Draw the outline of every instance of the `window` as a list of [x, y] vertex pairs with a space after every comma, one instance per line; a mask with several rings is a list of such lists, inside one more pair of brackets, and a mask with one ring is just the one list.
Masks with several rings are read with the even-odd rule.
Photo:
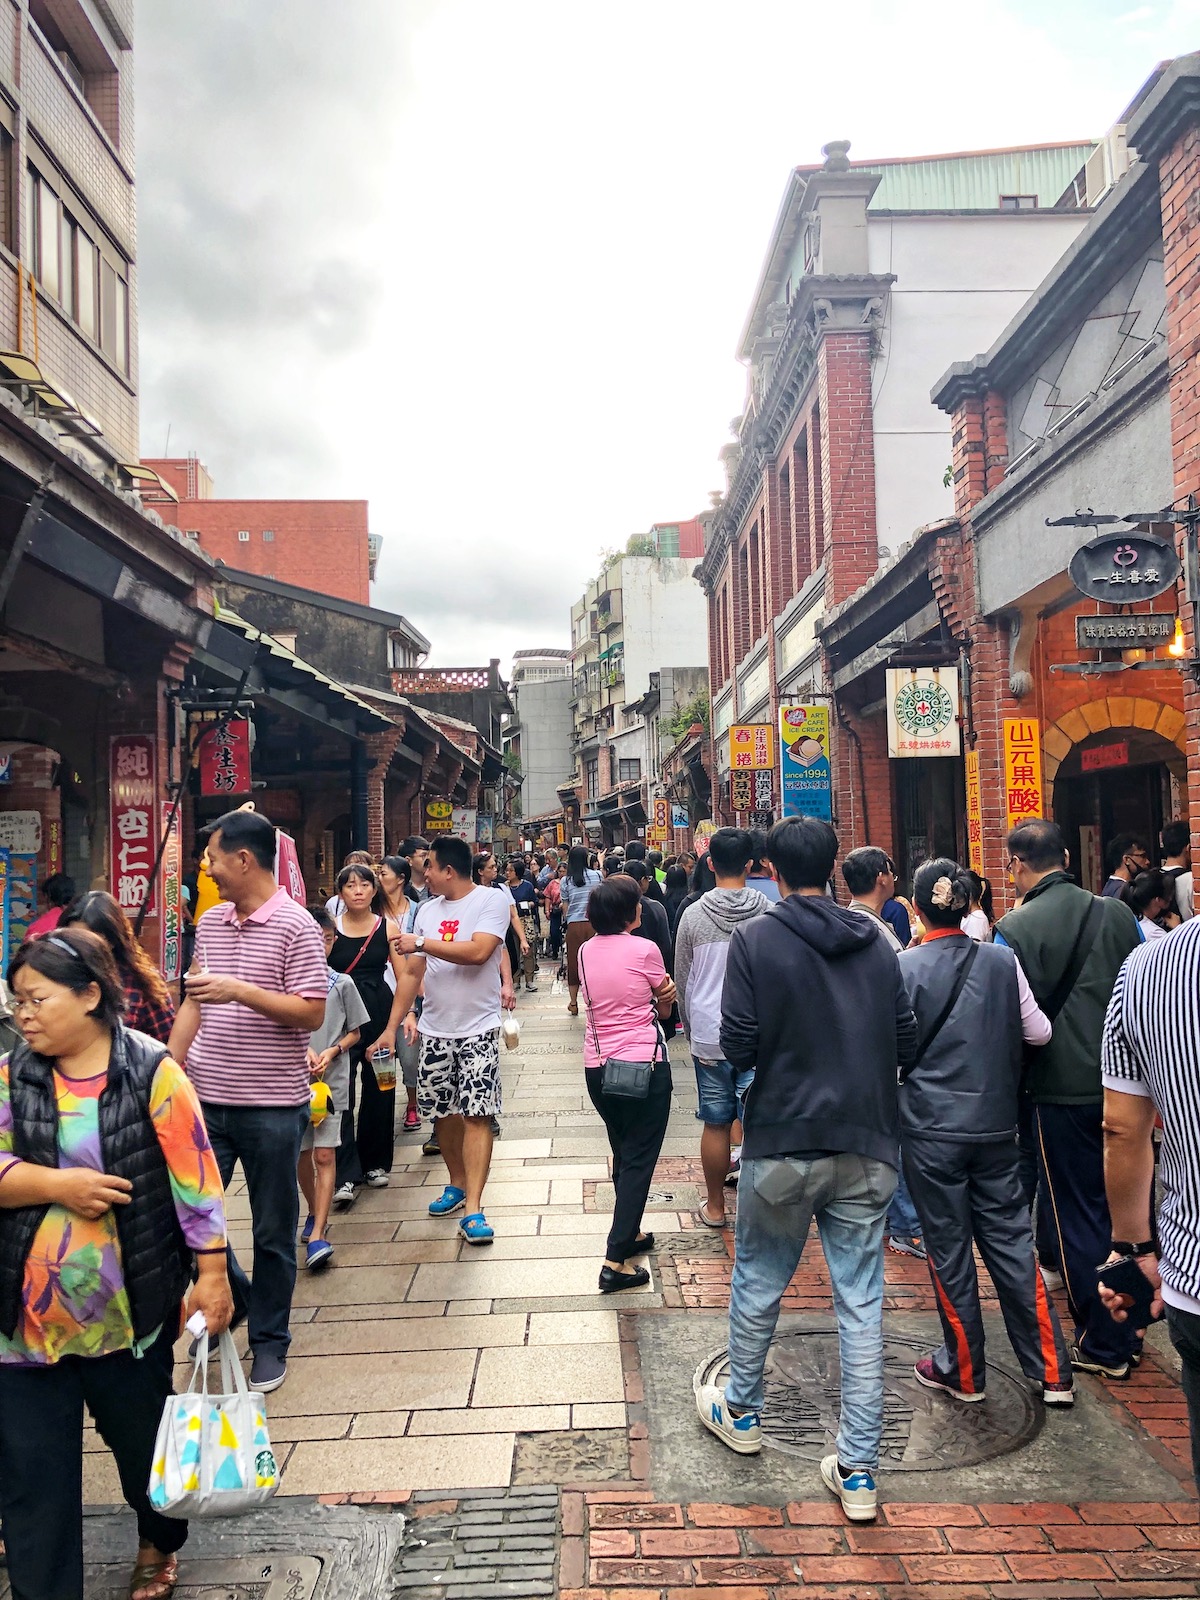
[[641, 762], [639, 757], [632, 759], [619, 759], [618, 764], [618, 770], [617, 781], [621, 783], [631, 781], [640, 780], [641, 774]]
[[88, 15], [88, 8], [79, 0], [29, 0], [30, 19], [40, 32], [63, 73], [112, 141], [118, 141], [118, 68]]
[[585, 763], [586, 791], [586, 797], [593, 800], [597, 798], [598, 792], [598, 760], [594, 759]]
[[250, 540], [250, 532], [247, 530], [239, 530], [237, 534], [238, 541], [241, 543], [248, 543]]
[[271, 529], [264, 529], [262, 533], [263, 542], [273, 542], [275, 537], [274, 531]]
[[1020, 211], [1038, 209], [1038, 199], [1037, 195], [1021, 194], [1013, 195], [1000, 195], [999, 200], [999, 209], [1003, 211]]
[[62, 201], [54, 186], [36, 166], [27, 169], [28, 263], [44, 294], [55, 298], [63, 310], [123, 374], [129, 371], [129, 293], [125, 266], [92, 236], [93, 223], [83, 223]]

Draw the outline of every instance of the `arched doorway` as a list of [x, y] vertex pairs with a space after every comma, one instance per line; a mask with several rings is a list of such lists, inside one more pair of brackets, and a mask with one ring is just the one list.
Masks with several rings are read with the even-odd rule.
[[1146, 698], [1111, 697], [1088, 703], [1065, 715], [1048, 730], [1044, 740], [1045, 780], [1053, 786], [1053, 814], [1066, 836], [1072, 859], [1083, 885], [1097, 892], [1103, 886], [1108, 845], [1120, 833], [1133, 833], [1145, 839], [1154, 859], [1163, 822], [1188, 815], [1183, 712]]

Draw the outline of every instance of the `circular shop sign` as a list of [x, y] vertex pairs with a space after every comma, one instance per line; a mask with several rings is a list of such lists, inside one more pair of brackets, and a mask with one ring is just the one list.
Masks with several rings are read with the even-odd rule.
[[1081, 546], [1071, 558], [1068, 569], [1070, 578], [1077, 589], [1090, 598], [1110, 604], [1124, 605], [1157, 597], [1173, 587], [1180, 576], [1181, 563], [1171, 542], [1151, 535], [1125, 532], [1104, 534]]
[[894, 712], [897, 723], [903, 732], [911, 738], [934, 738], [951, 726], [955, 717], [954, 700], [937, 679], [916, 676], [905, 682], [896, 692], [894, 700]]

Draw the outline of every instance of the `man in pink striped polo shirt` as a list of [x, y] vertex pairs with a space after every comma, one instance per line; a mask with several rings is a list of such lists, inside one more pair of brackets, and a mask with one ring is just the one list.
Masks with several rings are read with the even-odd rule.
[[285, 1380], [291, 1303], [295, 1283], [298, 1198], [295, 1175], [302, 1134], [308, 1121], [310, 1081], [306, 1055], [310, 1034], [323, 1022], [327, 989], [325, 952], [320, 932], [310, 915], [275, 879], [276, 830], [260, 813], [235, 810], [211, 825], [207, 846], [211, 874], [222, 900], [200, 919], [186, 993], [168, 1044], [173, 1057], [184, 1064], [199, 1096], [223, 1183], [228, 1186], [239, 1160], [246, 1179], [252, 1215], [254, 1262], [252, 1279], [247, 1279], [231, 1248], [228, 1261], [237, 1321], [247, 1318], [252, 1358], [251, 1386], [266, 1393]]

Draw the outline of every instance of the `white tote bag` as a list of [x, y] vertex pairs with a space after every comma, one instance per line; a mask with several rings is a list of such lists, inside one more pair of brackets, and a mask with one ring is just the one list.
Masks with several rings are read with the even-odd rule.
[[166, 1400], [156, 1439], [148, 1492], [151, 1504], [160, 1512], [181, 1518], [236, 1515], [258, 1509], [276, 1493], [279, 1481], [278, 1467], [268, 1439], [265, 1396], [248, 1388], [231, 1334], [221, 1333], [219, 1347], [222, 1394], [208, 1393], [208, 1333], [199, 1336], [193, 1373], [187, 1391]]

